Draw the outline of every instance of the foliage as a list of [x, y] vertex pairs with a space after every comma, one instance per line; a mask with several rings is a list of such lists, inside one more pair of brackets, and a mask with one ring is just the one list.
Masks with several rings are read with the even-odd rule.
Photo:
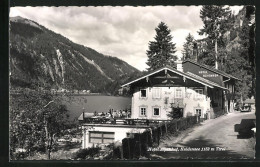
[[75, 153], [72, 157], [72, 159], [86, 159], [87, 156], [93, 157], [94, 155], [98, 154], [101, 148], [99, 147], [90, 147], [92, 148], [82, 149], [81, 149]]
[[172, 43], [172, 39], [171, 32], [167, 25], [163, 22], [161, 22], [155, 29], [156, 32], [155, 41], [150, 41], [149, 44], [149, 50], [147, 50], [147, 54], [148, 58], [147, 64], [149, 67], [149, 71], [162, 67], [166, 65], [174, 66], [174, 61], [178, 58], [173, 54], [176, 52], [175, 48], [176, 50], [175, 44]]
[[203, 6], [200, 12], [200, 17], [202, 20], [204, 24], [203, 28], [201, 29], [200, 30], [199, 34], [205, 34], [209, 37], [208, 38], [213, 40], [218, 39], [221, 37], [223, 37], [224, 33], [228, 30], [230, 24], [228, 19], [231, 17], [231, 12], [229, 7], [220, 6], [212, 5], [207, 5]]
[[[239, 81], [235, 82], [235, 87], [236, 91], [235, 94], [235, 99], [239, 100], [241, 99], [241, 95], [244, 100], [249, 97], [250, 97], [250, 88], [252, 87], [252, 83], [251, 76], [249, 73], [250, 70], [248, 70], [249, 66], [248, 62], [242, 57], [238, 56], [242, 54], [238, 51], [233, 50], [232, 52], [228, 54], [227, 59], [225, 65], [225, 71], [227, 71], [234, 76], [238, 77], [242, 79], [242, 81]], [[239, 59], [236, 57], [241, 57]]]
[[249, 7], [245, 7], [236, 15], [231, 14], [228, 7], [220, 6], [216, 6], [203, 6], [200, 13], [201, 18], [204, 24], [204, 28], [199, 31], [200, 35], [205, 34], [208, 36], [202, 41], [206, 42], [206, 46], [203, 47], [204, 51], [200, 53], [199, 57], [198, 62], [211, 66], [214, 66], [215, 59], [217, 54], [217, 60], [219, 64], [219, 69], [228, 73], [236, 77], [241, 79], [243, 81], [236, 81], [235, 86], [235, 97], [238, 101], [242, 98], [243, 100], [255, 94], [255, 75], [254, 50], [255, 46], [254, 37], [255, 36], [254, 29], [254, 25], [250, 25], [250, 19], [251, 15], [254, 15], [254, 8]]
[[[217, 68], [221, 58], [221, 53], [219, 56], [218, 54], [218, 49], [225, 46], [224, 36], [226, 32], [230, 29], [232, 24], [231, 19], [232, 15], [229, 7], [212, 5], [207, 5], [203, 6], [200, 12], [200, 16], [204, 24], [203, 28], [199, 30], [199, 34], [202, 35], [204, 34], [207, 35], [208, 41], [207, 40], [208, 49], [208, 53], [207, 57], [212, 59], [211, 61], [217, 62], [216, 64]], [[215, 50], [213, 53], [213, 45]]]
[[9, 117], [10, 124], [10, 149], [11, 155], [15, 155], [16, 149], [25, 149], [28, 154], [29, 154], [35, 151], [41, 151], [45, 152], [47, 147], [50, 152], [55, 144], [55, 139], [62, 134], [62, 131], [67, 128], [65, 127], [70, 123], [66, 120], [68, 119], [67, 110], [65, 106], [61, 104], [58, 98], [54, 98], [51, 94], [46, 91], [42, 92], [33, 91], [26, 88], [23, 93], [19, 94], [10, 95], [10, 119]]
[[250, 19], [246, 17], [245, 13], [247, 12], [247, 7], [244, 7], [240, 13], [241, 17], [239, 22], [243, 24], [235, 27], [239, 27], [232, 30], [238, 33], [236, 37], [233, 41], [229, 42], [227, 46], [226, 57], [223, 70], [241, 79], [242, 79], [242, 81], [238, 81], [235, 86], [236, 90], [236, 99], [240, 99], [242, 97], [243, 100], [250, 97], [255, 95], [255, 69], [254, 50], [252, 53], [252, 48], [256, 47], [255, 46], [254, 40], [250, 40], [255, 38], [254, 37], [254, 32], [252, 35], [252, 26], [250, 26]]
[[186, 41], [183, 46], [183, 50], [182, 52], [183, 56], [183, 60], [191, 59], [192, 60], [196, 60], [196, 55], [194, 53], [194, 48], [195, 40], [193, 36], [189, 33], [187, 37], [186, 36]]
[[174, 119], [177, 119], [182, 117], [182, 111], [181, 110], [183, 109], [179, 108], [171, 107], [171, 111], [169, 112], [167, 116]]

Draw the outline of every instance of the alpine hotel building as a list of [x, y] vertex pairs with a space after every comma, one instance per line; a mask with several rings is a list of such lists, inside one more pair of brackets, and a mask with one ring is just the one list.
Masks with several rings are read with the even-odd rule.
[[190, 60], [187, 60], [183, 62], [177, 62], [177, 69], [168, 66], [161, 68], [149, 73], [146, 75], [123, 85], [123, 87], [129, 87], [133, 94], [132, 99], [132, 111], [131, 118], [160, 119], [171, 119], [167, 116], [174, 106], [182, 109], [182, 117], [191, 116], [197, 114], [202, 118], [207, 119], [214, 118], [219, 115], [233, 111], [234, 103], [233, 97], [235, 80], [239, 79], [222, 71], [202, 65]]

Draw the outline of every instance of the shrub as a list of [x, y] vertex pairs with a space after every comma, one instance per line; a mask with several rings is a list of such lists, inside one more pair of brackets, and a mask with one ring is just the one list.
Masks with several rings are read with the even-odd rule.
[[72, 157], [72, 159], [85, 159], [87, 155], [88, 156], [92, 157], [97, 154], [98, 154], [101, 148], [99, 147], [90, 147], [92, 148], [82, 149], [81, 149], [75, 153]]
[[12, 160], [21, 160], [26, 159], [24, 158], [28, 156], [27, 153], [23, 152], [19, 152], [17, 153], [13, 153], [10, 155]]

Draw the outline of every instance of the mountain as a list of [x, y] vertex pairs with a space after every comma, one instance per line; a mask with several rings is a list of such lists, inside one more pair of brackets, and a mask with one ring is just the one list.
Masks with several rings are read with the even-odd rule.
[[[33, 21], [20, 17], [10, 18], [10, 56], [9, 60], [10, 68], [10, 82], [11, 88], [36, 88], [40, 87], [45, 88], [59, 89], [63, 88], [66, 89], [89, 90], [93, 92], [100, 92], [105, 93], [111, 84], [119, 80], [124, 80], [132, 75], [140, 73], [141, 72], [118, 58], [104, 55], [88, 47], [74, 43], [65, 37], [52, 31]], [[118, 89], [120, 84], [112, 84], [117, 86], [113, 89]]]

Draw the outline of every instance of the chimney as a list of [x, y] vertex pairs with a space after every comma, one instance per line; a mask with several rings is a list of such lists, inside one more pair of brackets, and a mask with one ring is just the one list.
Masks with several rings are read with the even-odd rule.
[[176, 62], [177, 66], [177, 70], [183, 72], [182, 60], [181, 62], [181, 60], [177, 60]]

